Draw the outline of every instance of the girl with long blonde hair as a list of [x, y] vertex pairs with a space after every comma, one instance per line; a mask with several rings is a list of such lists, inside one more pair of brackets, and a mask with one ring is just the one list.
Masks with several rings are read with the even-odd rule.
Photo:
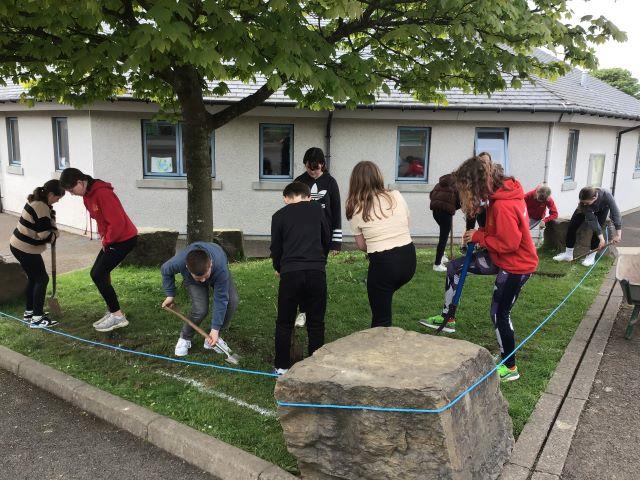
[[372, 315], [372, 327], [392, 325], [392, 300], [394, 292], [412, 279], [416, 269], [416, 251], [409, 232], [409, 209], [400, 192], [386, 189], [381, 171], [375, 163], [368, 161], [360, 161], [351, 172], [348, 196], [346, 203], [346, 216], [350, 223], [358, 248], [368, 253], [369, 265], [367, 280], [367, 292]]

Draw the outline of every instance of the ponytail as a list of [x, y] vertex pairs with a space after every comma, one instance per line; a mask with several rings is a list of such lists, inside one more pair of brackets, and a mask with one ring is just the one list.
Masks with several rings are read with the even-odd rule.
[[64, 188], [61, 185], [61, 181], [53, 179], [48, 181], [42, 186], [37, 187], [27, 198], [28, 202], [40, 201], [48, 204], [48, 196], [50, 192], [56, 196], [60, 197], [64, 196], [65, 192]]

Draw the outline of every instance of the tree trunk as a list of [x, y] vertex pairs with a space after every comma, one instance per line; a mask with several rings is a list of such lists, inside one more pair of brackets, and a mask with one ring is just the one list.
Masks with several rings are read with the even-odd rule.
[[206, 124], [194, 123], [185, 123], [182, 131], [183, 143], [183, 157], [186, 163], [187, 185], [187, 242], [203, 241], [212, 242], [213, 234], [212, 179], [212, 167], [210, 154], [209, 131]]

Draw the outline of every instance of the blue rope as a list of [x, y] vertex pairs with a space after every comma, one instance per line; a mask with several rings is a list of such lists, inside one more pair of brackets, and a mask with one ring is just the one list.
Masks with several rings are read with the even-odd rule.
[[[118, 351], [146, 357], [163, 360], [176, 363], [199, 366], [218, 369], [226, 371], [264, 376], [269, 377], [277, 377], [278, 375], [274, 373], [229, 367], [210, 363], [197, 362], [174, 358], [166, 356], [128, 349], [123, 347], [82, 338], [68, 333], [47, 328], [41, 328], [41, 330], [92, 345]], [[0, 311], [0, 316], [2, 316], [16, 320], [26, 325], [30, 324], [29, 323], [12, 315]]]
[[[523, 340], [516, 346], [513, 352], [506, 357], [491, 370], [477, 380], [447, 404], [439, 408], [429, 409], [394, 407], [385, 407], [366, 405], [347, 405], [285, 402], [277, 401], [278, 405], [284, 407], [313, 408], [329, 409], [360, 410], [403, 413], [429, 414], [438, 414], [449, 410], [463, 398], [496, 372], [499, 367], [525, 345], [558, 311], [584, 282], [601, 259], [608, 247], [606, 247], [603, 252], [576, 285], [540, 324]], [[165, 360], [170, 362], [218, 369], [232, 372], [264, 376], [273, 378], [279, 376], [274, 373], [230, 367], [209, 363], [189, 361], [151, 353], [143, 352], [100, 342], [86, 339], [68, 333], [47, 328], [42, 328], [41, 330], [92, 345], [118, 351], [155, 359]], [[0, 316], [7, 317], [28, 325], [26, 321], [12, 315], [0, 311]]]

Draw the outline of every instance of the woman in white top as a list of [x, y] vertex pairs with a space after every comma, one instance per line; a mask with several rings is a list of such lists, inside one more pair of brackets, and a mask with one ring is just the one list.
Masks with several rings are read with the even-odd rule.
[[351, 175], [348, 196], [346, 204], [346, 216], [350, 223], [358, 248], [368, 253], [369, 263], [367, 282], [368, 297], [372, 314], [372, 328], [380, 326], [387, 327], [392, 325], [392, 300], [394, 292], [412, 279], [416, 269], [416, 251], [409, 232], [409, 211], [406, 203], [400, 192], [387, 190], [384, 186], [384, 179], [377, 165], [369, 161], [361, 161], [354, 168]]

